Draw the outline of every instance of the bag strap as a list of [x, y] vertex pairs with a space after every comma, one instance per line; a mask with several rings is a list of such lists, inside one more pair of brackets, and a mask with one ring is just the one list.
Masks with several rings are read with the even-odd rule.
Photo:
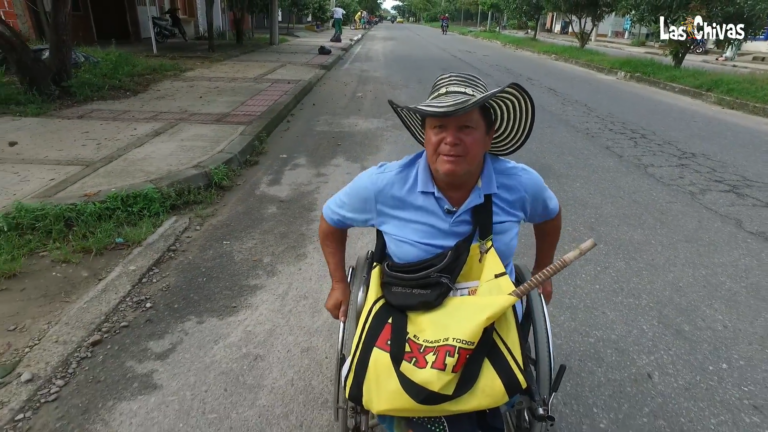
[[407, 336], [407, 315], [403, 312], [395, 309], [386, 304], [382, 307], [391, 309], [392, 320], [390, 344], [390, 358], [401, 387], [406, 394], [415, 402], [421, 405], [430, 406], [440, 405], [457, 399], [467, 394], [475, 385], [479, 378], [482, 366], [495, 342], [493, 337], [494, 325], [492, 324], [484, 329], [482, 334], [460, 373], [456, 386], [451, 394], [438, 393], [422, 386], [411, 379], [399, 369], [404, 361]]
[[472, 209], [472, 216], [474, 225], [476, 226], [479, 232], [478, 237], [481, 242], [487, 240], [492, 237], [493, 229], [493, 194], [485, 194], [483, 202]]
[[[483, 203], [472, 208], [473, 231], [478, 230], [478, 237], [481, 241], [489, 239], [492, 235], [493, 229], [493, 194], [485, 194]], [[376, 228], [376, 240], [373, 257], [373, 262], [380, 264], [385, 261], [387, 248], [386, 241], [382, 232]]]

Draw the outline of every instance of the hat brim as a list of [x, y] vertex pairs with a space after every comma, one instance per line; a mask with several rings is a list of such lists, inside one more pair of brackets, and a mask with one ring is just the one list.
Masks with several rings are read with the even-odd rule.
[[535, 107], [532, 97], [523, 87], [516, 83], [512, 83], [506, 86], [486, 93], [478, 97], [463, 95], [452, 95], [434, 99], [418, 105], [410, 106], [402, 106], [390, 100], [388, 102], [405, 127], [418, 143], [423, 146], [425, 138], [421, 120], [426, 117], [450, 117], [463, 114], [485, 104], [490, 108], [494, 119], [495, 133], [491, 145], [490, 153], [499, 156], [508, 156], [518, 151], [526, 143], [532, 132], [535, 121]]

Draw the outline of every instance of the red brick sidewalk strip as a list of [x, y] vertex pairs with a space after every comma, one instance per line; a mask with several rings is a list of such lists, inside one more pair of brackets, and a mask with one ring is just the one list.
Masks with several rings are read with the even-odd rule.
[[283, 97], [290, 90], [295, 86], [295, 84], [283, 83], [273, 83], [253, 97], [246, 101], [239, 107], [232, 111], [232, 114], [240, 114], [257, 116], [261, 114]]

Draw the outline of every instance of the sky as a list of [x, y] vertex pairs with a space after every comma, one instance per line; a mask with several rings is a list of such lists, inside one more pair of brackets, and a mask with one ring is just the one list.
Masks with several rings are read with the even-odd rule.
[[388, 9], [391, 11], [393, 6], [394, 6], [400, 3], [399, 2], [394, 0], [385, 0], [383, 3], [383, 7]]

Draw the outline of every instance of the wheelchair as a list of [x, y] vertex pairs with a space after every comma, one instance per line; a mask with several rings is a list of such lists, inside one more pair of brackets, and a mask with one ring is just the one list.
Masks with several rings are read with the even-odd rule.
[[[527, 388], [515, 398], [511, 407], [502, 407], [505, 432], [552, 432], [556, 430], [555, 418], [551, 413], [553, 398], [559, 387], [567, 366], [561, 363], [555, 375], [555, 360], [553, 352], [550, 323], [545, 302], [538, 290], [532, 290], [524, 300], [520, 329], [524, 373], [528, 384]], [[341, 379], [342, 369], [351, 351], [356, 330], [365, 301], [373, 264], [373, 251], [359, 256], [354, 266], [349, 267], [347, 276], [351, 291], [346, 323], [340, 323], [338, 346], [334, 371], [333, 404], [334, 419], [338, 424], [340, 432], [366, 432], [381, 431], [374, 415], [347, 400]], [[519, 286], [531, 278], [531, 272], [523, 265], [515, 264], [515, 285]]]

